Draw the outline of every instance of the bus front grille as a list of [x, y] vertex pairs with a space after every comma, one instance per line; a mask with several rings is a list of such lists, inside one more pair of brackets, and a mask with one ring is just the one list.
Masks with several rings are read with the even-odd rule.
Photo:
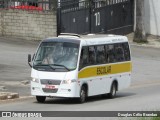
[[53, 80], [45, 79], [41, 79], [41, 84], [48, 85], [60, 85], [61, 81], [62, 80]]
[[42, 88], [43, 92], [50, 93], [55, 93], [59, 90], [57, 89], [52, 89]]

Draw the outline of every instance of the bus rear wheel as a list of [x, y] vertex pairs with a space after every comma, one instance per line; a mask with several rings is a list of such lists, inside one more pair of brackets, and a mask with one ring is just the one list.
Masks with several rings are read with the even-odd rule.
[[44, 96], [36, 96], [36, 98], [37, 102], [42, 103], [44, 103], [46, 99], [46, 97]]
[[114, 82], [111, 87], [110, 93], [108, 95], [109, 98], [114, 98], [116, 95], [117, 90], [117, 86], [115, 82]]

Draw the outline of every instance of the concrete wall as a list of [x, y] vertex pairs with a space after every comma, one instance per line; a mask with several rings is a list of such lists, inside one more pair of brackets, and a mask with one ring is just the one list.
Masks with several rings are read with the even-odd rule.
[[16, 37], [28, 40], [39, 40], [43, 39], [47, 37], [56, 36], [57, 27], [56, 22], [56, 17], [55, 13], [51, 12], [47, 12], [43, 13], [44, 12], [30, 11], [12, 10], [0, 10], [0, 36], [5, 36]]
[[144, 0], [145, 2], [145, 28], [147, 33], [150, 34], [156, 35], [160, 36], [160, 0]]

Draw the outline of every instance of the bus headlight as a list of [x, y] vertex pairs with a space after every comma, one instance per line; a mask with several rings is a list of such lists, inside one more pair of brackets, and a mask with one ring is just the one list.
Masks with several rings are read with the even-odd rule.
[[63, 79], [62, 84], [70, 84], [75, 82], [78, 81], [74, 79], [72, 80], [68, 79], [70, 80], [64, 80]]
[[37, 78], [32, 78], [32, 81], [35, 82], [39, 83], [39, 79]]

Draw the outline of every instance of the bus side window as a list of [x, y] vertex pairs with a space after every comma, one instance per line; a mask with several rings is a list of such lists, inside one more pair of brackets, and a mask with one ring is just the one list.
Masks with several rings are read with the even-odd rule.
[[89, 49], [89, 64], [91, 65], [95, 65], [96, 63], [96, 54], [95, 47], [94, 46], [90, 46]]
[[82, 47], [81, 53], [79, 66], [79, 70], [84, 67], [88, 65], [88, 47]]
[[105, 54], [105, 50], [104, 46], [96, 46], [96, 52], [97, 64], [102, 64], [106, 63]]
[[109, 63], [109, 54], [108, 49], [109, 51], [108, 46], [109, 45], [105, 45], [105, 57], [106, 61], [105, 59], [106, 63]]
[[126, 61], [130, 61], [131, 57], [130, 59], [130, 52], [128, 43], [124, 43], [122, 44], [124, 51], [125, 62]]
[[106, 57], [108, 58], [106, 58], [108, 63], [114, 63], [115, 61], [115, 54], [114, 45], [112, 44], [104, 46], [106, 47]]
[[119, 44], [115, 44], [115, 50], [116, 62], [121, 62], [125, 61], [124, 52], [124, 50], [121, 43], [117, 43]]

